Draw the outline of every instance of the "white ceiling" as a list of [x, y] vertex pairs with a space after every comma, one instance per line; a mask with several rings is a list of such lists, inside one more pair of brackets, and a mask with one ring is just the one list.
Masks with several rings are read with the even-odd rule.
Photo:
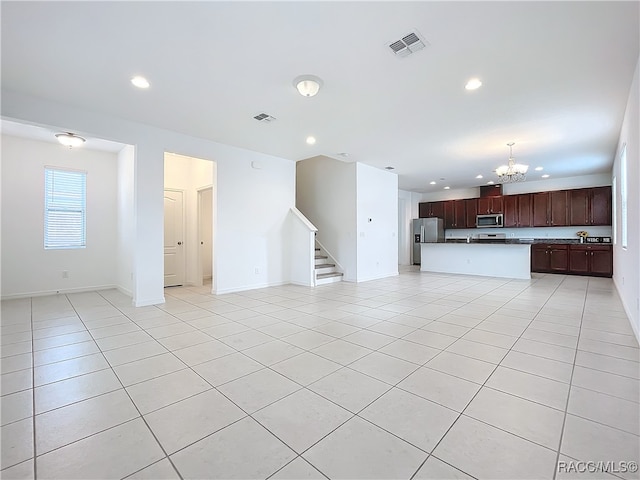
[[[474, 186], [495, 177], [492, 171], [508, 158], [507, 142], [515, 141], [514, 156], [519, 162], [542, 167], [554, 178], [604, 172], [611, 168], [629, 89], [639, 54], [639, 2], [631, 2], [40, 2], [2, 2], [2, 88], [294, 160], [324, 155], [340, 159], [339, 152], [349, 152], [349, 159], [378, 167], [395, 166], [400, 188], [422, 192]], [[416, 29], [431, 45], [407, 58], [396, 58], [386, 45]], [[317, 97], [301, 97], [291, 83], [296, 76], [309, 73], [319, 76], [325, 83]], [[138, 73], [148, 77], [152, 87], [144, 92], [133, 87], [128, 80]], [[468, 79], [477, 75], [484, 85], [473, 93], [463, 88]], [[276, 117], [277, 121], [263, 124], [251, 118], [262, 111]], [[318, 138], [314, 146], [304, 143], [309, 134]], [[529, 179], [539, 179], [540, 172], [530, 172]]]

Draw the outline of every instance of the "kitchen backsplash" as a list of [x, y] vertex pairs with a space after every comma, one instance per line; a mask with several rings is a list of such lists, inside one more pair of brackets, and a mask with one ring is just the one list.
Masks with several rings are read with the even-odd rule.
[[577, 231], [587, 231], [590, 236], [601, 237], [613, 235], [611, 226], [589, 226], [579, 227], [573, 226], [571, 227], [543, 227], [521, 228], [484, 228], [462, 229], [451, 229], [445, 230], [445, 238], [465, 238], [470, 235], [475, 238], [481, 233], [501, 233], [505, 234], [507, 238], [525, 238], [542, 239], [546, 238], [565, 239], [578, 239]]

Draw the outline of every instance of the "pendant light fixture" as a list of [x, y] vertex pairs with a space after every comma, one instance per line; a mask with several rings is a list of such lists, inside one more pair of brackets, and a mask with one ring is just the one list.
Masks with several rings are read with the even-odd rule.
[[520, 164], [515, 163], [512, 153], [512, 147], [516, 143], [512, 142], [507, 144], [510, 150], [508, 164], [500, 166], [496, 170], [496, 174], [498, 175], [499, 183], [512, 183], [524, 181], [526, 180], [526, 174], [528, 169], [528, 165]]
[[70, 148], [82, 146], [86, 141], [84, 138], [77, 135], [69, 132], [64, 132], [66, 133], [61, 133], [55, 134], [55, 136], [61, 144]]

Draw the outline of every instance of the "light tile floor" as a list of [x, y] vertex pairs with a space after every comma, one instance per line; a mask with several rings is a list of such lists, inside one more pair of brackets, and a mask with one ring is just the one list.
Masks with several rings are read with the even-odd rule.
[[218, 296], [208, 294], [209, 288], [167, 288], [165, 305], [133, 309], [130, 299], [114, 290], [6, 301], [2, 303], [2, 395], [1, 400], [2, 478], [243, 478], [422, 479], [445, 478], [524, 479], [582, 478], [572, 469], [597, 469], [599, 465], [574, 462], [608, 462], [606, 470], [584, 478], [639, 478], [621, 462], [639, 462], [639, 348], [610, 279], [537, 275], [530, 281], [430, 274], [407, 268], [397, 277], [357, 284], [337, 283], [314, 289], [284, 286]]

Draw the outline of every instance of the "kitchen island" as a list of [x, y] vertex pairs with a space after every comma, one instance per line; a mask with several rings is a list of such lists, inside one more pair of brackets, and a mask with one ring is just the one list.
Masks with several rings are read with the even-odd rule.
[[421, 271], [485, 276], [520, 279], [531, 279], [531, 244], [501, 243], [422, 243], [421, 248]]

